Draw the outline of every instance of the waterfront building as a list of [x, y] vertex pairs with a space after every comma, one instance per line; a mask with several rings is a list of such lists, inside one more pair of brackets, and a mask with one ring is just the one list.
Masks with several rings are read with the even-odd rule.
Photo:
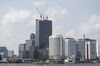
[[87, 38], [83, 39], [79, 39], [78, 42], [78, 51], [79, 53], [77, 54], [80, 54], [80, 59], [89, 60], [91, 60], [96, 59], [97, 55], [96, 46], [96, 40], [94, 39], [90, 39]]
[[11, 58], [14, 56], [14, 52], [15, 51], [11, 50], [9, 51], [8, 52], [8, 57]]
[[80, 60], [84, 61], [85, 59], [85, 47], [84, 40], [83, 39], [79, 39], [77, 42], [77, 59]]
[[59, 60], [64, 59], [64, 39], [62, 35], [58, 35], [54, 36], [53, 35], [49, 37], [49, 59]]
[[34, 59], [34, 54], [35, 42], [35, 34], [32, 33], [30, 36], [30, 39], [28, 40], [26, 40], [26, 58], [29, 59]]
[[97, 47], [98, 53], [98, 57], [100, 57], [100, 42], [98, 42], [98, 49]]
[[36, 58], [43, 60], [43, 59], [47, 59], [48, 58], [48, 54], [49, 40], [49, 36], [53, 35], [52, 34], [52, 21], [44, 18], [40, 19], [36, 19], [36, 41], [35, 46], [38, 50], [39, 55], [38, 53], [39, 56]]
[[33, 33], [30, 34], [30, 39], [28, 40], [26, 40], [25, 44], [20, 44], [19, 47], [19, 58], [24, 59], [34, 59], [34, 55], [35, 43], [35, 34]]
[[7, 58], [8, 54], [8, 49], [5, 47], [0, 47], [0, 55], [1, 53], [3, 58]]
[[67, 57], [71, 58], [75, 58], [76, 56], [76, 40], [72, 38], [67, 38], [63, 39], [65, 40], [65, 55], [66, 59]]
[[97, 41], [97, 56], [100, 61], [100, 41]]
[[26, 44], [20, 44], [19, 47], [19, 58], [22, 59], [26, 58]]

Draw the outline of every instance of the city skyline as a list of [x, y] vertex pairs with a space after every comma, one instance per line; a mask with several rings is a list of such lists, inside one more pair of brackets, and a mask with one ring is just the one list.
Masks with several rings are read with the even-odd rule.
[[98, 40], [100, 40], [98, 35], [100, 32], [100, 17], [99, 0], [81, 0], [82, 1], [78, 0], [74, 1], [70, 0], [71, 1], [63, 0], [58, 0], [56, 3], [56, 0], [20, 0], [12, 0], [6, 1], [8, 0], [2, 0], [4, 1], [0, 1], [0, 35], [0, 46], [6, 46], [10, 49], [15, 51], [16, 54], [18, 54], [18, 45], [21, 43], [25, 43], [24, 41], [29, 38], [30, 33], [35, 33], [35, 23], [36, 18], [39, 18], [40, 13], [43, 13], [48, 15], [49, 19], [53, 21], [53, 34], [57, 34], [59, 33], [65, 36], [65, 37], [78, 38], [82, 38], [83, 33], [86, 33], [86, 36], [90, 38], [94, 38]]

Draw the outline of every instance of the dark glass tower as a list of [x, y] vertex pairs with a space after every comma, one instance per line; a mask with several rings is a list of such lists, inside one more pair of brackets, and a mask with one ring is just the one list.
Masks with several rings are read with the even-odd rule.
[[52, 21], [51, 20], [47, 20], [43, 19], [45, 20], [36, 19], [36, 46], [37, 46], [41, 49], [48, 48], [49, 44], [49, 36], [53, 35], [52, 34]]
[[42, 55], [38, 58], [40, 59], [44, 59], [45, 58], [46, 59], [48, 55], [49, 41], [49, 36], [53, 35], [52, 34], [52, 21], [47, 19], [36, 19], [36, 41], [35, 46], [38, 47], [39, 55]]

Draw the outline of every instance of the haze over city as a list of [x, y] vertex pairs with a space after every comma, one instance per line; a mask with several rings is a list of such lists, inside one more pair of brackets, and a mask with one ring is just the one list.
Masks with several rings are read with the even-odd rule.
[[26, 39], [29, 39], [29, 35], [32, 33], [35, 33], [35, 28], [36, 18], [39, 18], [41, 12], [42, 13], [45, 15], [48, 15], [49, 19], [52, 20], [53, 24], [53, 34], [62, 34], [64, 37], [79, 38], [77, 39], [82, 38], [84, 32], [86, 35], [86, 37], [93, 38], [97, 39], [98, 42], [100, 39], [100, 35], [99, 37], [100, 31], [100, 9], [99, 0], [65, 0], [0, 0], [0, 46], [7, 46], [8, 49], [14, 50], [17, 55], [18, 53], [18, 45], [25, 42]]

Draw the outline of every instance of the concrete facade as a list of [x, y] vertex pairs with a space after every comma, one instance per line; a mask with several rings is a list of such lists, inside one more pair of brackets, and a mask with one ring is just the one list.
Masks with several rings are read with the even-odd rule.
[[50, 36], [49, 39], [49, 59], [55, 59], [55, 60], [59, 59], [63, 59], [64, 57], [64, 40], [62, 35], [58, 35], [56, 36]]
[[92, 39], [84, 38], [86, 39], [80, 39], [78, 42], [78, 51], [80, 55], [80, 58], [85, 60], [96, 59], [97, 55], [96, 46], [96, 40]]
[[24, 59], [26, 56], [26, 44], [20, 44], [19, 47], [19, 57], [20, 59]]

